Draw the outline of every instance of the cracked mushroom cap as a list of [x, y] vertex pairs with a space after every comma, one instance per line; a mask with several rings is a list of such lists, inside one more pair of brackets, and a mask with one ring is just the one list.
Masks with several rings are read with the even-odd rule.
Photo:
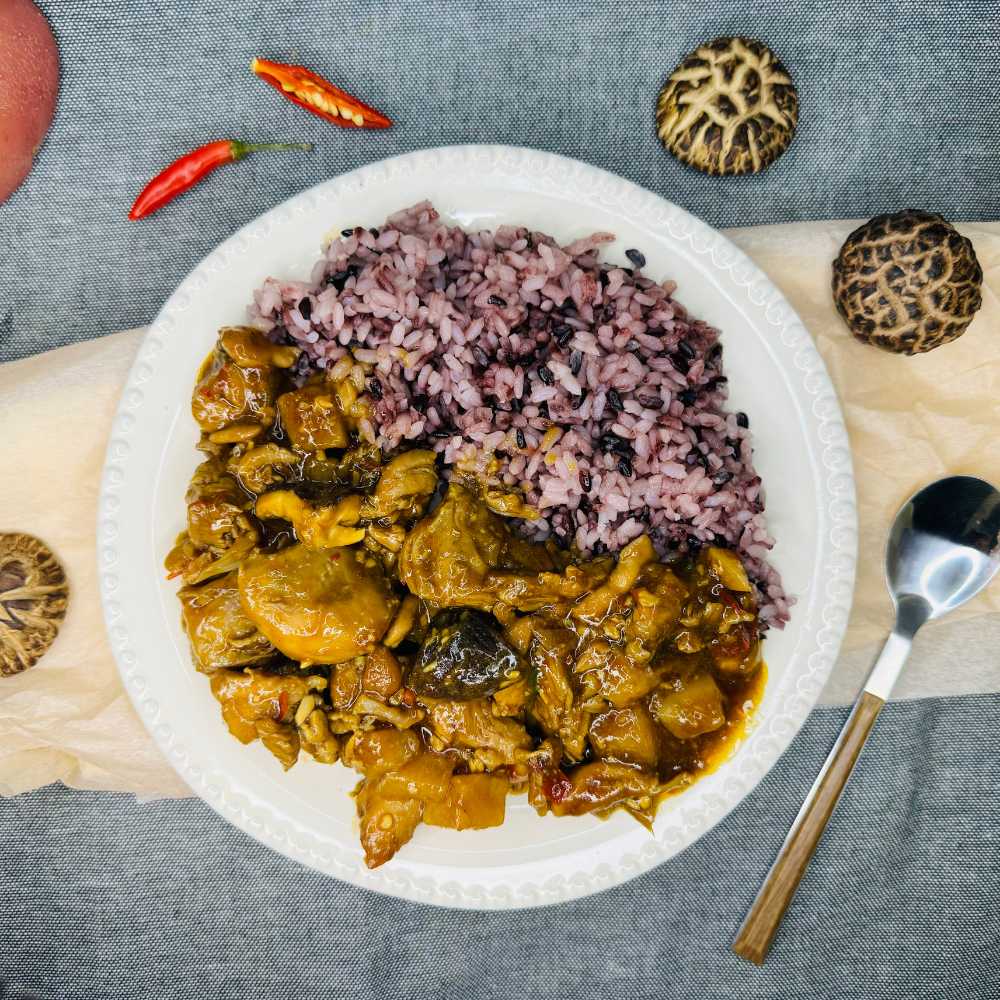
[[37, 662], [53, 642], [66, 612], [68, 587], [63, 569], [49, 548], [36, 537], [18, 533], [0, 533], [0, 675], [12, 675], [27, 669]]
[[982, 272], [971, 242], [940, 215], [912, 209], [873, 218], [848, 236], [833, 264], [832, 290], [837, 308], [856, 338], [892, 352], [909, 355], [926, 352], [956, 339], [964, 333], [981, 303]]
[[757, 40], [739, 37], [721, 37], [705, 44], [687, 56], [673, 72], [659, 95], [656, 114], [658, 136], [669, 151], [681, 161], [714, 176], [756, 173], [771, 164], [789, 146], [798, 122], [798, 94], [789, 74], [773, 52]]

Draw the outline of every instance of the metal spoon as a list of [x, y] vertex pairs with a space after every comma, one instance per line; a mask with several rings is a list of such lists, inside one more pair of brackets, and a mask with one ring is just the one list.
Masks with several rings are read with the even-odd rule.
[[734, 942], [733, 951], [757, 964], [761, 964], [868, 736], [907, 659], [916, 633], [928, 620], [939, 618], [976, 595], [994, 576], [1000, 566], [1000, 494], [991, 484], [973, 477], [957, 476], [939, 480], [918, 492], [901, 508], [892, 526], [886, 552], [886, 577], [896, 612], [895, 626], [871, 670], [849, 717], [796, 818]]

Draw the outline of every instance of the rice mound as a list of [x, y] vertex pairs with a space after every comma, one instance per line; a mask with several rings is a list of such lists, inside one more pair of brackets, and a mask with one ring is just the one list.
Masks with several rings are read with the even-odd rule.
[[615, 236], [599, 232], [562, 247], [545, 234], [511, 226], [472, 233], [444, 223], [426, 201], [391, 216], [380, 229], [346, 229], [327, 246], [308, 283], [268, 279], [255, 294], [249, 321], [274, 339], [301, 345], [303, 371], [319, 368], [364, 380], [374, 419], [361, 430], [387, 450], [418, 445], [435, 449], [447, 464], [473, 463], [504, 487], [520, 489], [542, 517], [517, 523], [528, 538], [552, 537], [589, 555], [615, 550], [646, 531], [662, 557], [682, 555], [710, 542], [739, 551], [758, 593], [762, 622], [780, 627], [787, 621], [789, 601], [767, 556], [774, 543], [766, 528], [761, 480], [754, 471], [748, 418], [726, 410], [727, 386], [718, 331], [690, 316], [673, 297], [674, 282], [656, 283], [644, 275], [642, 252], [628, 249], [629, 267], [601, 263], [598, 250]]

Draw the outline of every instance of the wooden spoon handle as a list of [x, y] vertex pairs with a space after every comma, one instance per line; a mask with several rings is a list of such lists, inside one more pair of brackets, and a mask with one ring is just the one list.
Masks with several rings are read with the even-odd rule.
[[733, 950], [739, 955], [757, 964], [762, 964], [786, 909], [792, 898], [885, 700], [863, 690], [791, 828], [787, 837], [733, 943]]

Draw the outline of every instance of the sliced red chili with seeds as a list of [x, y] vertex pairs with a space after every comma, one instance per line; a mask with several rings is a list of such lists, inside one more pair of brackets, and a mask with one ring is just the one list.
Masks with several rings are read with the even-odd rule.
[[391, 127], [392, 121], [376, 109], [337, 87], [319, 75], [301, 66], [281, 63], [255, 58], [250, 66], [257, 76], [280, 92], [289, 100], [314, 114], [342, 127], [354, 128], [381, 129]]

